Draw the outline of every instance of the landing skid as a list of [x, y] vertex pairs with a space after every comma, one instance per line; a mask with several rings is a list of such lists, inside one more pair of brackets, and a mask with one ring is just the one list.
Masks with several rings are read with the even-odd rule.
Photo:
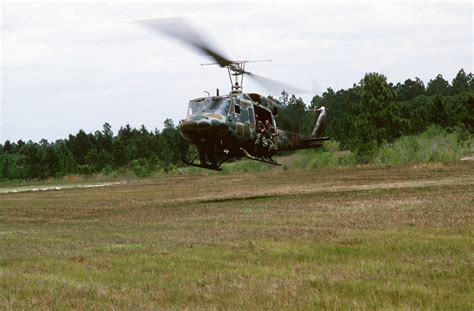
[[221, 163], [215, 165], [205, 164], [197, 164], [193, 162], [198, 158], [199, 155], [197, 155], [190, 161], [186, 160], [184, 156], [182, 156], [182, 160], [186, 165], [195, 167], [207, 169], [216, 171], [220, 171], [223, 170], [219, 167], [224, 163], [230, 158], [226, 158], [220, 162]]
[[219, 167], [218, 166], [206, 165], [197, 164], [189, 162], [183, 159], [182, 159], [183, 161], [186, 165], [200, 168], [212, 170], [216, 171], [220, 171], [223, 170]]
[[[235, 157], [227, 157], [222, 160], [222, 161], [215, 165], [209, 164], [200, 164], [194, 163], [197, 159], [199, 155], [200, 154], [198, 154], [193, 157], [191, 161], [188, 161], [183, 155], [181, 158], [184, 164], [195, 167], [212, 170], [217, 171], [221, 171], [222, 169], [220, 168], [223, 163]], [[253, 156], [249, 153], [244, 148], [240, 148], [240, 149], [245, 157], [250, 159], [253, 160], [265, 163], [279, 166], [282, 165], [281, 163], [260, 157]], [[239, 159], [239, 157], [236, 158]]]
[[249, 158], [249, 159], [270, 164], [279, 166], [283, 164], [274, 161], [267, 159], [259, 157], [252, 156], [252, 155], [247, 152], [244, 148], [240, 148], [240, 150], [244, 153], [245, 157]]

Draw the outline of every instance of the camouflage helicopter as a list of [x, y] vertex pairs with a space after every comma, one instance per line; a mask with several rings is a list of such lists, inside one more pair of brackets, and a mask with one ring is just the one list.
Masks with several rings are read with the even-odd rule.
[[[278, 151], [286, 151], [321, 147], [324, 141], [330, 139], [323, 136], [326, 114], [324, 106], [319, 109], [320, 113], [311, 135], [299, 134], [278, 129], [275, 119], [282, 107], [269, 97], [254, 93], [244, 93], [242, 88], [244, 76], [248, 76], [261, 85], [270, 90], [280, 92], [284, 90], [296, 94], [304, 93], [304, 90], [246, 71], [245, 67], [247, 63], [254, 62], [245, 60], [233, 61], [224, 56], [209, 44], [181, 18], [168, 18], [164, 19], [152, 19], [140, 21], [146, 26], [179, 40], [211, 58], [216, 62], [201, 65], [216, 65], [227, 69], [231, 85], [230, 94], [220, 95], [217, 88], [215, 96], [208, 95], [190, 100], [186, 118], [180, 121], [179, 130], [182, 137], [197, 148], [197, 154], [189, 158], [185, 155], [181, 158], [185, 164], [192, 166], [219, 171], [222, 164], [228, 161], [245, 157], [254, 160], [274, 165], [282, 165], [271, 158]], [[273, 136], [266, 139], [272, 139], [274, 149], [264, 148], [256, 143], [259, 127], [265, 123], [269, 123], [273, 129]]]

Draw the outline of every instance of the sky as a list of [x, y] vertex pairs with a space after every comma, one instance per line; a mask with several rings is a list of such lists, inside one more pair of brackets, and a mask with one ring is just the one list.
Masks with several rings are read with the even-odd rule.
[[[127, 123], [134, 127], [144, 125], [149, 129], [162, 128], [165, 119], [172, 118], [176, 124], [185, 117], [188, 100], [206, 95], [203, 91], [227, 93], [230, 88], [226, 70], [216, 67], [199, 65], [211, 60], [175, 40], [143, 28], [136, 20], [182, 16], [230, 59], [272, 59], [271, 63], [254, 63], [246, 65], [249, 71], [302, 88], [312, 90], [312, 94], [299, 94], [306, 102], [329, 87], [335, 89], [348, 88], [360, 81], [367, 72], [383, 73], [393, 83], [418, 77], [426, 83], [440, 73], [450, 82], [462, 67], [467, 72], [473, 72], [473, 2], [436, 2], [414, 1], [388, 2], [367, 1], [347, 2], [342, 1], [212, 2], [84, 2], [68, 3], [55, 1], [35, 3], [1, 2], [0, 142], [21, 140], [61, 139], [82, 129], [88, 132], [100, 131], [105, 122], [111, 123], [114, 133]], [[249, 80], [244, 80], [244, 91], [268, 94], [266, 90]]]

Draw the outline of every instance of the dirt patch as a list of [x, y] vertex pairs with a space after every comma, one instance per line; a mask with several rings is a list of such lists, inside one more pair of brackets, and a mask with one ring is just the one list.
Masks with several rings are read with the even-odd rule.
[[79, 188], [92, 188], [105, 187], [109, 186], [123, 184], [120, 182], [106, 182], [108, 183], [85, 184], [69, 184], [49, 186], [27, 186], [7, 188], [0, 188], [0, 194], [31, 192], [47, 191], [56, 190], [74, 189]]

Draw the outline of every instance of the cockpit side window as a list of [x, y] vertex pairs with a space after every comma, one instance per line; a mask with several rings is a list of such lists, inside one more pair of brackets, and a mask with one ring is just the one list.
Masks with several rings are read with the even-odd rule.
[[205, 99], [195, 100], [191, 101], [188, 106], [188, 117], [200, 113], [216, 113], [224, 115], [227, 115], [229, 108], [230, 100], [227, 98], [214, 99], [208, 98], [203, 98]]
[[203, 110], [203, 112], [214, 113], [219, 113], [225, 115], [227, 114], [230, 102], [228, 98], [222, 98], [224, 99], [215, 100], [211, 100], [206, 106]]

